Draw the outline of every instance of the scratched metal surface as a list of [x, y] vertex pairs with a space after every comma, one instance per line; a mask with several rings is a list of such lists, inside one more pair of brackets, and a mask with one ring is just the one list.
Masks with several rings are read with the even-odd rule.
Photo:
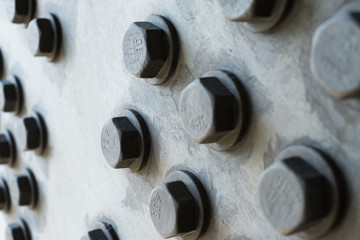
[[[178, 0], [174, 1], [156, 0], [115, 1], [111, 0], [94, 1], [38, 0], [38, 16], [44, 16], [49, 12], [55, 13], [60, 19], [64, 35], [64, 44], [59, 60], [54, 63], [31, 56], [27, 43], [25, 27], [9, 23], [4, 16], [5, 0], [1, 4], [0, 33], [0, 46], [4, 54], [6, 68], [3, 78], [15, 74], [21, 78], [25, 92], [25, 109], [20, 116], [25, 116], [36, 110], [43, 114], [49, 131], [49, 146], [44, 156], [38, 156], [31, 152], [19, 152], [16, 166], [12, 169], [2, 166], [1, 175], [10, 179], [14, 173], [20, 172], [27, 166], [33, 169], [40, 184], [40, 205], [34, 210], [17, 208], [8, 214], [1, 214], [1, 237], [6, 223], [13, 222], [20, 216], [28, 221], [34, 239], [45, 240], [80, 239], [91, 225], [101, 218], [111, 219], [121, 239], [162, 239], [153, 226], [149, 212], [149, 195], [151, 190], [160, 184], [169, 170], [180, 167], [190, 168], [201, 180], [210, 196], [212, 207], [212, 217], [208, 230], [202, 239], [248, 240], [269, 239], [299, 239], [295, 237], [283, 237], [273, 230], [261, 213], [257, 193], [258, 179], [263, 170], [273, 162], [277, 153], [286, 146], [296, 143], [312, 144], [327, 152], [335, 161], [343, 174], [345, 183], [340, 187], [348, 190], [347, 208], [337, 227], [322, 239], [358, 239], [360, 219], [360, 183], [357, 176], [360, 169], [359, 154], [360, 114], [355, 103], [337, 101], [326, 94], [310, 74], [309, 57], [312, 35], [318, 25], [332, 15], [346, 0], [297, 1], [289, 16], [277, 30], [270, 34], [252, 34], [238, 24], [227, 21], [216, 0]], [[235, 151], [224, 153], [215, 152], [192, 141], [183, 130], [178, 113], [179, 94], [190, 82], [214, 68], [227, 69], [241, 78], [249, 93], [253, 107], [251, 127], [243, 142]], [[180, 62], [175, 76], [171, 82], [162, 87], [150, 86], [144, 81], [131, 76], [126, 70], [122, 56], [122, 39], [130, 22], [143, 20], [153, 13], [168, 17], [177, 29], [181, 43]], [[133, 174], [126, 170], [113, 170], [103, 158], [100, 146], [100, 136], [102, 128], [106, 121], [126, 106], [131, 106], [142, 113], [149, 126], [153, 143], [149, 164], [141, 173]], [[1, 130], [12, 128], [18, 117], [3, 113], [1, 117]]]

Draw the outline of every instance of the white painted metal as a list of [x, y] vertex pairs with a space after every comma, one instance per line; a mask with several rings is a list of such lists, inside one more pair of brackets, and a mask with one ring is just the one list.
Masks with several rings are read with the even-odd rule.
[[[122, 240], [162, 239], [152, 224], [149, 209], [149, 198], [151, 190], [162, 182], [167, 172], [177, 167], [187, 167], [193, 169], [209, 193], [213, 209], [210, 227], [202, 239], [248, 240], [271, 239], [298, 239], [294, 237], [282, 237], [267, 223], [260, 210], [257, 193], [259, 175], [274, 161], [278, 152], [292, 143], [310, 143], [323, 150], [333, 157], [346, 179], [350, 198], [345, 216], [339, 224], [325, 239], [357, 239], [360, 232], [360, 182], [357, 177], [360, 167], [359, 155], [360, 114], [356, 107], [357, 103], [340, 101], [331, 98], [311, 76], [309, 62], [312, 35], [318, 25], [333, 15], [346, 0], [309, 0], [297, 1], [289, 17], [273, 34], [258, 34], [249, 32], [239, 24], [227, 20], [216, 0], [136, 0], [128, 1], [100, 0], [38, 0], [38, 18], [52, 12], [59, 17], [63, 28], [64, 44], [63, 50], [57, 62], [51, 63], [46, 59], [32, 57], [27, 43], [26, 28], [22, 25], [10, 24], [5, 15], [5, 0], [1, 0], [0, 46], [4, 53], [6, 71], [4, 77], [16, 74], [23, 82], [25, 93], [25, 109], [21, 116], [30, 115], [33, 110], [37, 110], [44, 116], [49, 132], [49, 145], [44, 155], [40, 156], [32, 152], [19, 153], [18, 163], [13, 170], [2, 165], [1, 174], [8, 178], [29, 166], [35, 173], [40, 185], [40, 201], [37, 209], [17, 208], [7, 215], [2, 214], [1, 221], [14, 222], [20, 215], [29, 223], [34, 239], [47, 240], [80, 239], [95, 222], [103, 217], [111, 219]], [[194, 79], [215, 68], [229, 70], [242, 79], [249, 92], [254, 108], [254, 114], [250, 131], [241, 145], [231, 153], [216, 152], [191, 140], [184, 131], [178, 113], [178, 107], [181, 91]], [[122, 41], [127, 28], [132, 22], [145, 20], [150, 14], [160, 14], [169, 18], [178, 30], [181, 44], [180, 63], [174, 80], [164, 86], [152, 86], [128, 73], [123, 62]], [[100, 140], [102, 127], [110, 117], [115, 116], [126, 106], [131, 106], [142, 113], [150, 128], [153, 146], [148, 166], [142, 171], [135, 174], [125, 170], [113, 170], [102, 157]], [[13, 127], [18, 117], [7, 113], [1, 113], [1, 130]]]

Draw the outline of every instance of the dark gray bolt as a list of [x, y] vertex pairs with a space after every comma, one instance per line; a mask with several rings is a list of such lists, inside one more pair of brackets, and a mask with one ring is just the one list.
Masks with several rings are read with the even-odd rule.
[[38, 121], [39, 120], [34, 117], [27, 117], [23, 119], [22, 119], [18, 125], [17, 126], [17, 131], [19, 138], [19, 144], [22, 149], [26, 151], [27, 150], [33, 150], [38, 149], [41, 145], [41, 128]]
[[236, 125], [238, 113], [238, 104], [235, 97], [221, 82], [218, 78], [212, 77], [205, 77], [196, 80], [187, 87], [186, 87], [181, 96], [180, 103], [180, 115], [185, 129], [192, 138], [199, 143], [211, 143], [216, 142], [232, 131]]
[[169, 238], [178, 236], [196, 230], [198, 222], [198, 206], [193, 196], [186, 186], [182, 181], [175, 181], [162, 184], [156, 188], [151, 192], [150, 209], [152, 220], [157, 231], [165, 238]]
[[7, 164], [11, 163], [14, 157], [14, 148], [13, 143], [12, 136], [4, 134], [0, 134], [0, 164]]
[[10, 195], [8, 185], [6, 180], [4, 179], [3, 178], [0, 182], [0, 210], [5, 210], [5, 211], [9, 210], [10, 206]]
[[124, 61], [127, 68], [130, 73], [140, 78], [155, 78], [162, 68], [167, 58], [167, 52], [168, 44], [166, 38], [166, 33], [160, 28], [149, 22], [135, 22], [129, 27], [124, 38], [123, 47]]
[[6, 239], [9, 240], [30, 240], [31, 238], [29, 229], [25, 221], [21, 220], [21, 222], [19, 223], [15, 223], [8, 225], [8, 227], [6, 230]]
[[27, 174], [26, 174], [15, 176], [13, 183], [12, 181], [11, 190], [11, 196], [13, 199], [13, 204], [16, 205], [22, 206], [35, 207], [37, 203], [38, 193], [38, 189], [36, 180], [34, 175], [31, 170], [27, 170]]
[[91, 240], [119, 240], [119, 239], [114, 229], [111, 224], [105, 222], [101, 222], [97, 224], [96, 223], [95, 229], [88, 232], [88, 239]]
[[28, 23], [29, 20], [33, 12], [33, 5], [34, 5], [32, 0], [8, 0], [7, 3], [8, 3], [7, 10], [8, 16], [11, 22], [16, 23]]
[[311, 68], [315, 77], [328, 92], [333, 96], [340, 99], [360, 98], [360, 71], [359, 67], [360, 59], [360, 49], [359, 45], [360, 39], [360, 6], [359, 2], [353, 2], [348, 4], [334, 16], [319, 26], [314, 35], [313, 39], [311, 55]]
[[53, 55], [53, 54], [56, 49], [56, 31], [52, 22], [52, 20], [44, 18], [38, 18], [32, 20], [29, 24], [28, 31], [30, 35], [30, 43], [31, 51], [34, 56], [45, 56], [49, 57]]
[[320, 174], [317, 170], [301, 158], [290, 158], [275, 163], [264, 172], [261, 177], [259, 189], [260, 204], [265, 216], [271, 225], [278, 231], [283, 234], [288, 235], [296, 233], [305, 230], [326, 216], [330, 209], [331, 201], [328, 196], [329, 191], [329, 185], [325, 177]]
[[127, 168], [131, 166], [141, 155], [142, 143], [141, 136], [139, 132], [130, 120], [126, 117], [116, 117], [107, 122], [102, 131], [101, 142], [102, 151], [105, 158], [110, 165], [114, 168]]
[[270, 17], [274, 10], [277, 0], [219, 0], [220, 4], [228, 18], [234, 21], [252, 22], [259, 21], [257, 22], [263, 21]]
[[5, 80], [1, 82], [1, 86], [2, 88], [0, 92], [1, 97], [0, 98], [0, 105], [3, 111], [6, 112], [12, 112], [19, 111], [21, 97], [20, 95], [21, 93], [19, 87], [16, 82]]

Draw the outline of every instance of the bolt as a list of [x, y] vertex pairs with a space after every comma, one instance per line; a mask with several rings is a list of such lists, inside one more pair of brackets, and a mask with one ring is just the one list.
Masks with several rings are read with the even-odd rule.
[[228, 18], [234, 21], [252, 22], [257, 21], [263, 21], [272, 16], [272, 14], [276, 5], [277, 0], [223, 0], [219, 0], [220, 4]]
[[182, 181], [176, 181], [172, 182], [168, 182], [161, 185], [156, 188], [151, 192], [150, 209], [152, 220], [158, 232], [165, 238], [169, 238], [178, 236], [196, 230], [198, 221], [198, 212], [199, 210], [196, 202], [190, 191]]
[[28, 173], [23, 175], [19, 175], [15, 177], [14, 181], [11, 188], [13, 200], [14, 204], [21, 206], [35, 207], [37, 203], [38, 193], [37, 183], [34, 174], [28, 168]]
[[25, 151], [39, 149], [43, 144], [43, 128], [38, 117], [34, 117], [30, 116], [32, 117], [27, 117], [20, 120], [17, 125], [16, 128], [17, 135], [19, 139], [19, 147]]
[[6, 180], [5, 179], [1, 179], [0, 184], [0, 210], [4, 210], [6, 211], [10, 209], [10, 195], [8, 185]]
[[34, 56], [50, 56], [54, 50], [55, 48], [55, 31], [53, 27], [52, 23], [50, 19], [42, 18], [38, 18], [32, 20], [29, 25], [28, 30], [30, 34], [31, 46], [31, 51]]
[[13, 138], [11, 133], [10, 132], [7, 134], [0, 134], [0, 164], [7, 164], [12, 163], [15, 157], [15, 148]]
[[307, 229], [323, 218], [326, 217], [330, 210], [329, 185], [325, 177], [321, 174], [307, 162], [300, 158], [288, 158], [275, 163], [264, 172], [261, 177], [259, 189], [260, 204], [265, 216], [270, 223], [276, 230], [285, 235], [293, 234]]
[[110, 165], [114, 168], [128, 168], [137, 160], [141, 157], [142, 142], [141, 135], [137, 129], [128, 117], [116, 117], [107, 122], [102, 131], [101, 144], [103, 153], [105, 158]]
[[218, 78], [214, 77], [204, 77], [196, 80], [187, 87], [186, 87], [181, 96], [180, 103], [180, 115], [185, 129], [192, 138], [199, 143], [210, 143], [217, 142], [232, 131], [236, 125], [238, 113], [238, 104], [236, 98]]
[[15, 76], [13, 80], [7, 80], [1, 81], [2, 91], [0, 91], [0, 96], [1, 94], [0, 101], [0, 105], [3, 111], [6, 112], [20, 112], [21, 108], [22, 100], [22, 95], [21, 88], [19, 80], [18, 80]]
[[32, 0], [8, 0], [7, 3], [8, 3], [7, 10], [8, 16], [10, 21], [14, 23], [28, 23], [34, 12], [34, 8], [35, 2]]
[[89, 231], [88, 234], [88, 239], [91, 240], [119, 240], [119, 239], [112, 225], [105, 222], [99, 222], [99, 223], [95, 225], [94, 230]]
[[313, 39], [311, 55], [311, 68], [314, 76], [327, 91], [333, 96], [340, 99], [360, 98], [360, 73], [358, 65], [360, 61], [360, 49], [359, 45], [360, 39], [360, 6], [359, 2], [352, 2], [341, 9], [338, 13], [318, 27], [314, 35]]
[[168, 46], [164, 30], [149, 22], [135, 22], [130, 25], [125, 35], [123, 43], [124, 60], [127, 68], [130, 73], [140, 78], [155, 78], [163, 67], [167, 58]]
[[25, 221], [23, 220], [22, 219], [19, 223], [15, 223], [8, 225], [8, 227], [6, 230], [6, 239], [9, 240], [31, 240], [31, 237], [29, 229]]

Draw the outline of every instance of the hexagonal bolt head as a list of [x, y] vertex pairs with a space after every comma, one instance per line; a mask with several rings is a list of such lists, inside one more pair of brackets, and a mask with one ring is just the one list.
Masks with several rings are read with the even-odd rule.
[[3, 111], [6, 112], [14, 112], [19, 110], [20, 100], [20, 90], [16, 83], [6, 80], [2, 81], [1, 82], [1, 86], [2, 88], [0, 92], [1, 97], [0, 98], [0, 105]]
[[33, 1], [31, 0], [8, 0], [7, 3], [7, 13], [9, 20], [13, 23], [28, 23], [29, 20], [33, 12]]
[[285, 235], [290, 235], [309, 228], [319, 220], [327, 216], [330, 210], [331, 200], [329, 196], [330, 189], [326, 178], [304, 160], [300, 158], [291, 158], [275, 163], [264, 172], [261, 177], [259, 189], [260, 204], [265, 216], [270, 223], [276, 230]]
[[274, 9], [277, 0], [230, 0], [232, 1], [226, 0], [219, 0], [219, 2], [224, 11], [225, 14], [230, 20], [234, 21], [251, 22], [256, 22], [263, 21], [270, 17]]
[[166, 38], [166, 34], [162, 29], [151, 23], [147, 22], [136, 22], [131, 24], [124, 38], [123, 47], [124, 61], [127, 68], [130, 73], [140, 78], [155, 78], [163, 67], [167, 58], [168, 46]]
[[134, 162], [140, 158], [141, 154], [142, 142], [141, 135], [137, 129], [127, 117], [118, 117], [114, 118], [107, 122], [102, 131], [101, 142], [102, 151], [105, 158], [109, 164], [114, 168], [127, 168], [131, 166]]
[[100, 223], [96, 224], [95, 229], [88, 232], [88, 239], [91, 240], [119, 240], [119, 239], [114, 229], [111, 224], [104, 222], [98, 222]]
[[3, 178], [0, 182], [0, 210], [9, 210], [10, 204], [10, 195], [8, 185], [7, 183]]
[[16, 178], [17, 188], [18, 186], [19, 197], [18, 202], [19, 206], [26, 206], [31, 205], [33, 201], [34, 189], [33, 190], [31, 179], [30, 180], [29, 176], [23, 175], [21, 176], [17, 176]]
[[29, 24], [28, 31], [29, 35], [30, 45], [31, 51], [34, 56], [45, 56], [50, 57], [53, 53], [54, 52], [56, 47], [55, 45], [55, 41], [56, 35], [54, 27], [51, 20], [50, 19], [40, 18], [36, 18], [38, 19], [33, 19]]
[[14, 154], [13, 152], [14, 148], [13, 144], [10, 138], [11, 137], [4, 134], [0, 134], [0, 164], [8, 164], [13, 161]]
[[193, 196], [184, 183], [180, 181], [170, 182], [160, 185], [151, 192], [150, 211], [153, 223], [158, 232], [165, 238], [175, 237], [195, 230], [198, 222], [198, 206]]
[[23, 119], [18, 123], [17, 127], [17, 131], [19, 139], [19, 144], [21, 148], [25, 151], [38, 149], [41, 145], [41, 129], [39, 123], [37, 119], [33, 117], [28, 117]]
[[9, 240], [29, 240], [31, 239], [30, 232], [25, 221], [22, 220], [20, 223], [15, 223], [8, 225], [8, 227], [6, 230], [6, 239]]
[[186, 131], [193, 139], [199, 143], [211, 143], [216, 142], [231, 132], [235, 128], [238, 114], [238, 104], [235, 97], [221, 82], [218, 78], [211, 77], [197, 79], [187, 87], [186, 87], [181, 96], [180, 103], [180, 113], [182, 121]]
[[360, 58], [360, 49], [359, 45], [360, 39], [360, 6], [355, 8], [347, 6], [333, 17], [322, 24], [316, 31], [313, 38], [311, 57], [311, 68], [314, 76], [329, 93], [333, 96], [340, 99], [360, 98], [360, 72], [359, 68]]

